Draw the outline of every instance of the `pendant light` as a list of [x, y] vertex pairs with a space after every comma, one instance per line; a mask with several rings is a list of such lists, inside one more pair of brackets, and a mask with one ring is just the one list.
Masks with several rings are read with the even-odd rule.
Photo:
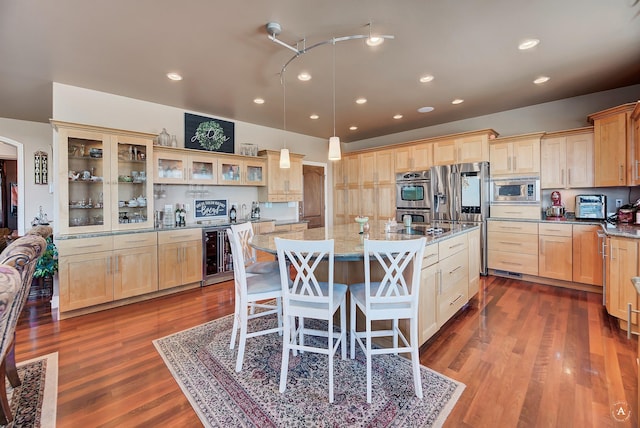
[[329, 140], [329, 147], [328, 160], [341, 160], [340, 139], [336, 136], [335, 123], [335, 109], [336, 111], [335, 102], [335, 37], [333, 43], [333, 136]]
[[284, 147], [281, 149], [280, 154], [279, 167], [282, 169], [286, 169], [290, 168], [290, 160], [289, 151], [286, 147], [286, 92], [285, 77], [284, 72], [281, 75], [281, 81], [283, 88], [283, 120], [284, 142]]

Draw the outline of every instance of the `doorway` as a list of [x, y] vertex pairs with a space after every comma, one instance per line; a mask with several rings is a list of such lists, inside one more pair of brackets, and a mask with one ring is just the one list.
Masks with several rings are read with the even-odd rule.
[[308, 229], [323, 227], [325, 226], [325, 166], [307, 164], [303, 164], [303, 202], [299, 204], [300, 210], [299, 217], [301, 221], [308, 221]]

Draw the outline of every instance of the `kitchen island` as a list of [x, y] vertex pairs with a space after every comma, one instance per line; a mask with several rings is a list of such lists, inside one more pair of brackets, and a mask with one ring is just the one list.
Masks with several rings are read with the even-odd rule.
[[[359, 234], [360, 226], [355, 223], [298, 231], [269, 233], [254, 236], [251, 244], [255, 249], [276, 255], [275, 237], [300, 240], [314, 240], [333, 239], [335, 247], [334, 281], [342, 283], [353, 284], [364, 281], [364, 239], [385, 240], [405, 240], [426, 237], [427, 245], [423, 259], [419, 297], [419, 341], [421, 345], [430, 337], [460, 309], [467, 304], [470, 298], [478, 292], [480, 264], [480, 229], [478, 225], [465, 223], [415, 224], [409, 229], [401, 225], [393, 226], [390, 232], [385, 232], [384, 221], [371, 222], [369, 233]], [[372, 268], [372, 276], [384, 274], [379, 270], [375, 270], [375, 264]], [[326, 276], [326, 268], [319, 273]]]

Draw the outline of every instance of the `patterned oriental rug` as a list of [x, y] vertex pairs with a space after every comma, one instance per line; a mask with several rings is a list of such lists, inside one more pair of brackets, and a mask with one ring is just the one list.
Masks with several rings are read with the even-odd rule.
[[7, 379], [6, 384], [9, 401], [14, 419], [7, 427], [52, 428], [56, 426], [57, 389], [58, 369], [58, 356], [57, 352], [16, 364], [22, 384], [14, 390]]
[[[438, 427], [442, 425], [464, 389], [465, 385], [422, 366], [423, 400], [418, 399], [414, 394], [410, 361], [400, 356], [382, 355], [373, 357], [373, 389], [372, 404], [366, 404], [366, 369], [364, 355], [359, 351], [355, 360], [342, 361], [337, 355], [334, 365], [334, 404], [328, 402], [327, 355], [308, 353], [291, 357], [286, 391], [281, 395], [278, 390], [281, 360], [281, 337], [273, 334], [252, 338], [247, 341], [243, 369], [239, 374], [234, 371], [237, 346], [235, 350], [229, 350], [229, 344], [233, 318], [228, 316], [187, 330], [152, 341], [205, 427], [292, 427], [296, 426], [315, 427]], [[252, 323], [267, 323], [275, 326], [275, 316], [253, 320]]]

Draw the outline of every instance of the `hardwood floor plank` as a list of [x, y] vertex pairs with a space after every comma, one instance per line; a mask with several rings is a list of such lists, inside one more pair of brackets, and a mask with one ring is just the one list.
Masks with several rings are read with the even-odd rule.
[[[491, 276], [482, 278], [478, 295], [421, 348], [421, 363], [466, 385], [465, 390], [445, 423], [445, 427], [466, 428], [504, 427], [637, 427], [637, 337], [629, 340], [603, 308], [600, 295]], [[64, 320], [57, 320], [46, 307], [28, 305], [17, 329], [16, 354], [18, 361], [57, 351], [59, 355], [58, 403], [57, 424], [60, 428], [84, 426], [118, 427], [127, 426], [201, 426], [199, 419], [152, 344], [153, 340], [233, 313], [234, 295], [232, 281], [149, 301]], [[632, 419], [625, 424], [613, 421], [610, 407], [617, 401], [625, 401], [632, 406]]]

